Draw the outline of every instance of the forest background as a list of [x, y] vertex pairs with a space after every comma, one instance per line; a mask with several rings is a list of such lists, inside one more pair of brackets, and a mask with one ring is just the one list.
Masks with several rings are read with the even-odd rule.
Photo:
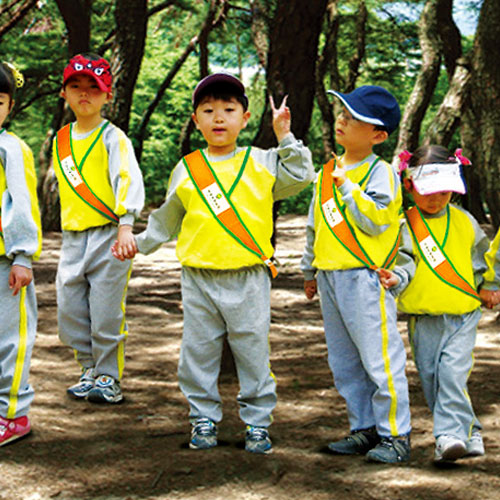
[[[500, 16], [497, 0], [414, 0], [393, 2], [377, 0], [91, 0], [0, 0], [0, 59], [14, 63], [23, 73], [27, 81], [16, 97], [16, 105], [9, 118], [16, 133], [27, 141], [38, 159], [39, 193], [45, 231], [59, 228], [58, 192], [51, 164], [51, 145], [55, 132], [73, 117], [59, 96], [62, 71], [70, 55], [87, 51], [99, 53], [111, 61], [114, 77], [114, 99], [105, 111], [107, 117], [128, 133], [134, 145], [145, 180], [148, 205], [162, 202], [170, 172], [180, 157], [203, 144], [190, 119], [192, 90], [199, 79], [216, 70], [227, 70], [243, 79], [248, 89], [252, 117], [249, 127], [242, 132], [241, 142], [264, 147], [274, 146], [267, 95], [279, 102], [286, 93], [292, 114], [292, 131], [312, 149], [318, 169], [334, 150], [334, 110], [325, 90], [332, 88], [346, 93], [363, 84], [377, 84], [388, 88], [397, 97], [403, 112], [400, 128], [378, 151], [386, 160], [395, 160], [402, 149], [415, 150], [421, 143], [438, 143], [453, 148], [462, 147], [474, 166], [465, 170], [470, 192], [461, 201], [480, 221], [500, 225], [500, 69]], [[280, 204], [280, 213], [306, 213], [312, 189]], [[461, 20], [462, 34], [455, 19]]]

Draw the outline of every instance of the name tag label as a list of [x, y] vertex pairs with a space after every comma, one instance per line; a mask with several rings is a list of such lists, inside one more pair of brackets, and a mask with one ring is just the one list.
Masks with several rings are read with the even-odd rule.
[[69, 181], [72, 186], [76, 187], [84, 182], [78, 172], [71, 156], [68, 156], [61, 161], [61, 167]]
[[322, 205], [324, 213], [328, 223], [332, 228], [339, 224], [344, 220], [342, 214], [338, 209], [332, 197]]
[[440, 264], [446, 260], [443, 254], [432, 237], [433, 236], [429, 235], [419, 243], [422, 251], [432, 268], [436, 268]]
[[218, 215], [223, 212], [230, 208], [230, 206], [217, 183], [213, 183], [202, 190], [202, 192], [209, 205], [216, 215]]

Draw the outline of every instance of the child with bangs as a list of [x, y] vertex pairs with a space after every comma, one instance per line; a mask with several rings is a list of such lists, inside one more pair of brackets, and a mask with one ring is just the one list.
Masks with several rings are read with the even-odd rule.
[[473, 216], [461, 207], [450, 202], [453, 193], [465, 194], [466, 188], [460, 168], [471, 163], [457, 150], [453, 155], [444, 147], [432, 145], [418, 148], [413, 154], [405, 152], [400, 155], [404, 186], [413, 199], [414, 206], [405, 212], [407, 222], [402, 235], [402, 242], [395, 267], [392, 271], [381, 269], [379, 273], [382, 285], [398, 296], [398, 310], [409, 315], [408, 328], [413, 353], [427, 403], [433, 415], [434, 424], [433, 433], [436, 440], [434, 462], [449, 462], [464, 457], [480, 456], [485, 454], [480, 424], [474, 412], [467, 388], [467, 381], [472, 369], [477, 325], [481, 315], [481, 295], [484, 301], [491, 300], [491, 292], [482, 289], [486, 267], [485, 254], [489, 245], [489, 240]]

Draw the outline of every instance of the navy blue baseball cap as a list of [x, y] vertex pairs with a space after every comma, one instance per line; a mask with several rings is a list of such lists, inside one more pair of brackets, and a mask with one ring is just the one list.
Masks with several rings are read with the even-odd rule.
[[382, 87], [373, 85], [367, 85], [360, 87], [349, 93], [345, 94], [331, 90], [326, 91], [336, 96], [353, 116], [355, 118], [361, 121], [384, 127], [390, 135], [398, 126], [401, 116], [399, 105], [393, 95], [388, 91]]
[[243, 100], [245, 104], [244, 107], [248, 108], [248, 98], [245, 93], [245, 88], [243, 84], [239, 79], [228, 73], [218, 72], [207, 76], [200, 81], [195, 88], [192, 97], [193, 108], [196, 109], [202, 97], [207, 94], [211, 87], [217, 86], [221, 89], [228, 89]]

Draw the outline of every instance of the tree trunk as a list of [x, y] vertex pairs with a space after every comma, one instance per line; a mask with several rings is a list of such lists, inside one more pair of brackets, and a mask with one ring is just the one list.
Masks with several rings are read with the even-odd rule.
[[[19, 2], [19, 0], [15, 0], [4, 6], [0, 2], [0, 17], [3, 21], [0, 25], [0, 42], [2, 37], [17, 25], [29, 12], [37, 4], [37, 0], [23, 0], [20, 6], [17, 6], [17, 9], [13, 10]], [[7, 16], [9, 20], [6, 20]]]
[[356, 43], [356, 50], [349, 62], [349, 69], [346, 84], [345, 92], [350, 92], [354, 90], [359, 73], [359, 68], [364, 57], [366, 45], [365, 46], [366, 38], [366, 26], [368, 15], [365, 0], [360, 0], [359, 5], [358, 14], [356, 18], [356, 29], [355, 33]]
[[411, 94], [405, 108], [400, 126], [398, 141], [393, 161], [397, 161], [397, 155], [403, 150], [407, 149], [411, 151], [415, 150], [419, 144], [420, 127], [433, 94], [439, 75], [441, 59], [441, 46], [437, 23], [437, 8], [440, 0], [428, 0], [423, 10], [419, 27], [419, 35], [422, 57], [422, 65]]
[[[322, 21], [326, 8], [327, 0], [278, 0], [276, 9], [270, 23], [270, 34], [268, 60], [266, 75], [268, 92], [279, 105], [286, 94], [289, 96], [288, 101], [292, 116], [292, 130], [297, 137], [302, 139], [306, 137], [309, 127], [313, 104], [315, 85], [315, 74], [319, 35], [321, 31]], [[273, 130], [269, 104], [266, 98], [265, 110], [262, 116], [259, 131], [255, 140], [255, 144], [265, 149], [277, 145]]]
[[114, 98], [106, 113], [112, 121], [126, 133], [128, 133], [130, 113], [134, 89], [139, 72], [143, 56], [147, 31], [147, 0], [127, 0], [127, 2], [115, 0], [115, 9], [116, 33], [113, 48], [113, 54], [111, 58], [111, 62], [114, 82], [113, 87]]
[[476, 34], [472, 61], [473, 69], [470, 97], [471, 114], [467, 116], [467, 127], [474, 132], [466, 137], [464, 143], [468, 150], [474, 150], [474, 167], [469, 167], [477, 171], [481, 179], [481, 189], [472, 194], [479, 197], [482, 192], [491, 217], [491, 221], [496, 228], [500, 225], [500, 68], [496, 62], [500, 59], [500, 13], [497, 0], [484, 0], [481, 10]]
[[332, 152], [335, 152], [334, 133], [334, 117], [332, 105], [329, 100], [327, 95], [324, 80], [329, 67], [334, 69], [330, 72], [337, 77], [335, 78], [331, 77], [330, 86], [336, 89], [341, 88], [337, 62], [337, 40], [339, 25], [338, 4], [338, 0], [329, 0], [327, 7], [326, 36], [323, 49], [317, 61], [316, 76], [316, 98], [322, 117], [322, 127], [323, 158], [325, 162], [330, 158]]
[[75, 55], [89, 50], [90, 40], [90, 21], [92, 0], [56, 0], [56, 3], [65, 23], [68, 34], [68, 46], [69, 58]]

